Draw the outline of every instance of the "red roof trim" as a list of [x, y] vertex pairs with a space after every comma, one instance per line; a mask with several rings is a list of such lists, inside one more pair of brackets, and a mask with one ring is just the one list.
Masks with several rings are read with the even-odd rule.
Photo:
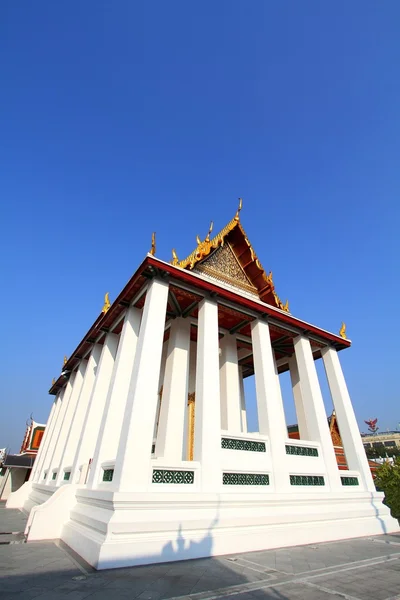
[[[188, 271], [164, 262], [151, 256], [147, 255], [134, 274], [112, 304], [107, 313], [101, 313], [71, 355], [62, 371], [72, 371], [80, 360], [79, 356], [87, 352], [85, 347], [102, 332], [102, 328], [110, 328], [124, 309], [121, 304], [129, 294], [139, 278], [148, 266], [152, 266], [169, 274], [176, 279], [193, 285], [207, 292], [214, 292], [220, 297], [240, 305], [260, 314], [270, 316], [277, 320], [317, 336], [327, 341], [334, 342], [337, 349], [343, 349], [351, 346], [351, 342], [331, 333], [324, 331], [313, 325], [309, 324], [265, 304], [261, 304], [203, 279]], [[61, 374], [48, 393], [55, 396], [65, 383], [65, 379]]]
[[344, 348], [351, 347], [351, 342], [342, 338], [339, 336], [323, 330], [313, 325], [307, 323], [267, 305], [262, 305], [249, 299], [217, 285], [199, 278], [187, 271], [159, 261], [152, 257], [148, 257], [148, 262], [155, 267], [165, 271], [172, 275], [176, 278], [210, 292], [216, 292], [219, 296], [248, 308], [259, 313], [267, 315], [287, 324], [316, 335], [326, 340], [332, 341]]

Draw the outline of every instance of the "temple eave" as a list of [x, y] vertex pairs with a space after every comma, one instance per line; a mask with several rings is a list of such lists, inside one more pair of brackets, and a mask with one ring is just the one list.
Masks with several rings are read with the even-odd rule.
[[[298, 334], [308, 332], [334, 345], [337, 351], [351, 346], [351, 341], [302, 321], [269, 303], [260, 300], [256, 298], [252, 299], [225, 287], [221, 283], [213, 282], [189, 270], [174, 266], [148, 254], [138, 269], [112, 304], [106, 313], [101, 313], [71, 355], [63, 368], [63, 373], [68, 373], [72, 371], [83, 357], [88, 354], [94, 343], [102, 343], [108, 330], [122, 314], [144, 287], [147, 281], [157, 274], [172, 277], [184, 284], [191, 285], [206, 294], [212, 293], [220, 298], [241, 305], [244, 310], [249, 310], [265, 317], [270, 317], [296, 329]], [[66, 377], [61, 373], [49, 390], [49, 394], [54, 395], [65, 385]], [[272, 292], [267, 291], [264, 297], [269, 298]]]

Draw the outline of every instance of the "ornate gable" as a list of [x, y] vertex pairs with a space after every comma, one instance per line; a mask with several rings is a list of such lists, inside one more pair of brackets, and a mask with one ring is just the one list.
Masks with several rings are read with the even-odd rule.
[[210, 238], [213, 227], [213, 222], [206, 237], [203, 241], [197, 236], [197, 248], [185, 259], [180, 261], [174, 249], [172, 265], [182, 268], [205, 274], [255, 294], [263, 301], [284, 311], [289, 312], [288, 302], [284, 305], [276, 294], [271, 271], [268, 275], [264, 270], [240, 222], [239, 215], [242, 205], [241, 199], [239, 207], [234, 218], [214, 237]]
[[228, 241], [224, 246], [221, 246], [215, 250], [206, 258], [195, 266], [193, 271], [201, 274], [205, 274], [222, 281], [243, 289], [258, 296], [257, 288], [252, 283], [238, 261], [234, 252]]

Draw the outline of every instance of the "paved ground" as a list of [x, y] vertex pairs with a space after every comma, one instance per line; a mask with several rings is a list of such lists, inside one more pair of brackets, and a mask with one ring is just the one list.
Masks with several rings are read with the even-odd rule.
[[21, 535], [9, 534], [23, 531], [26, 519], [20, 511], [6, 510], [3, 505], [0, 510], [0, 600], [81, 600], [85, 598], [92, 600], [157, 600], [177, 598], [184, 600], [209, 600], [225, 598], [232, 600], [340, 600], [400, 600], [400, 534], [362, 538], [346, 541], [241, 554], [222, 557], [96, 572], [74, 555], [67, 547], [53, 542], [21, 544]]

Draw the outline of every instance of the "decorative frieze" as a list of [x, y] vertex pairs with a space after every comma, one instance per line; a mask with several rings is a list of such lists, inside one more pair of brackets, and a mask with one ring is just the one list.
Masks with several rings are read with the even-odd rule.
[[223, 472], [223, 485], [241, 485], [262, 486], [269, 485], [269, 474], [251, 473], [241, 473]]
[[341, 476], [341, 482], [343, 486], [358, 486], [359, 484], [358, 478], [357, 477], [347, 476]]
[[259, 452], [266, 452], [266, 443], [262, 442], [240, 439], [222, 437], [221, 440], [221, 448], [225, 449], [246, 451]]
[[286, 454], [289, 455], [293, 455], [313, 457], [318, 457], [318, 448], [300, 446], [294, 445], [286, 445]]
[[304, 475], [290, 475], [290, 484], [297, 486], [325, 486], [324, 476]]
[[175, 470], [159, 469], [154, 469], [152, 477], [152, 483], [171, 484], [194, 484], [194, 471]]

